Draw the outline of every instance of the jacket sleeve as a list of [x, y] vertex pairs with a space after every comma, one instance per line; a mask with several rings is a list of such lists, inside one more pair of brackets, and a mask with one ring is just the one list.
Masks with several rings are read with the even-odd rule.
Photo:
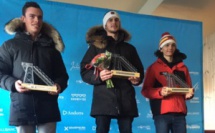
[[155, 73], [152, 66], [150, 66], [147, 70], [143, 86], [141, 91], [142, 95], [146, 97], [146, 98], [153, 99], [161, 99], [164, 97], [160, 95], [161, 88], [155, 88], [153, 87], [155, 83], [156, 80]]
[[188, 68], [186, 67], [185, 71], [186, 81], [189, 87], [192, 87], [192, 82], [189, 72]]
[[94, 67], [89, 68], [91, 69], [86, 69], [86, 67], [85, 67], [88, 63], [89, 65], [91, 61], [98, 53], [94, 45], [90, 45], [90, 46], [86, 52], [82, 60], [80, 65], [81, 67], [80, 73], [83, 81], [89, 84], [93, 85], [97, 85], [103, 83], [103, 80], [102, 82], [99, 76], [99, 75], [100, 74], [96, 75], [96, 72]]
[[66, 68], [65, 66], [61, 55], [60, 52], [57, 51], [54, 59], [55, 62], [53, 66], [54, 66], [54, 82], [60, 85], [61, 89], [61, 93], [62, 92], [66, 89], [68, 85], [68, 81], [69, 77], [67, 73]]
[[13, 67], [12, 60], [13, 59], [10, 54], [10, 52], [9, 54], [10, 49], [6, 43], [4, 43], [0, 48], [0, 87], [6, 90], [11, 91], [16, 91], [15, 88], [14, 84], [17, 79], [12, 76]]
[[133, 51], [131, 52], [132, 54], [132, 58], [131, 62], [132, 64], [137, 70], [140, 74], [140, 80], [138, 84], [135, 85], [139, 85], [143, 82], [144, 76], [144, 68], [139, 56], [136, 50], [137, 49], [133, 47]]
[[[185, 70], [186, 82], [189, 87], [194, 88], [192, 86], [192, 82], [189, 72], [188, 68], [186, 66]], [[188, 100], [189, 100], [193, 98], [195, 94], [195, 89], [194, 91], [194, 95], [192, 97], [185, 99]]]

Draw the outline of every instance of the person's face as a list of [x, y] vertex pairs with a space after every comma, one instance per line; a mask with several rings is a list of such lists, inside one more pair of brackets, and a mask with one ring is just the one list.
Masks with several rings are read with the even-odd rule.
[[110, 17], [112, 18], [109, 18], [106, 24], [106, 31], [110, 33], [114, 33], [118, 32], [118, 31], [120, 27], [120, 23], [119, 18], [115, 17]]
[[21, 20], [22, 18], [22, 20], [25, 24], [25, 30], [31, 34], [32, 35], [38, 35], [42, 27], [43, 19], [43, 14], [41, 10], [37, 8], [32, 7], [28, 7], [30, 8], [27, 8], [24, 16], [22, 16]]
[[176, 49], [176, 44], [174, 43], [169, 43], [165, 45], [164, 45], [160, 51], [163, 53], [164, 57], [173, 57], [173, 55]]

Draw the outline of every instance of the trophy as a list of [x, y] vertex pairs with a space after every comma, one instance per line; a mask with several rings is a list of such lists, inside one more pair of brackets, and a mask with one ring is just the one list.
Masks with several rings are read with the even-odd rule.
[[[193, 88], [190, 88], [189, 85], [188, 85], [181, 79], [177, 76], [173, 74], [166, 72], [162, 72], [161, 74], [165, 76], [167, 81], [167, 87], [168, 85], [167, 90], [168, 91], [170, 91], [172, 93], [180, 93], [185, 94], [193, 91]], [[176, 87], [177, 86], [179, 87]]]
[[[30, 90], [41, 91], [46, 91], [57, 92], [57, 86], [53, 84], [55, 83], [40, 69], [40, 68], [36, 66], [32, 66], [34, 65], [31, 63], [22, 62], [22, 66], [25, 72], [23, 83], [22, 82], [21, 86], [26, 88]], [[34, 74], [35, 74], [47, 85], [42, 85], [34, 84]]]
[[[87, 69], [92, 69], [90, 68], [94, 67], [94, 75], [95, 73], [97, 79], [99, 72], [100, 71], [106, 69], [110, 69], [110, 65], [112, 65], [112, 67], [111, 71], [113, 75], [113, 77], [125, 78], [132, 77], [140, 77], [140, 73], [137, 72], [136, 68], [129, 63], [125, 58], [116, 54], [113, 54], [107, 51], [105, 53], [101, 53], [97, 55], [92, 59], [90, 63], [85, 65], [86, 70]], [[106, 80], [107, 88], [113, 88], [114, 86], [111, 79], [107, 79], [109, 80]], [[123, 71], [126, 70], [128, 71]]]
[[[111, 70], [113, 75], [113, 77], [125, 78], [130, 77], [140, 77], [140, 73], [138, 73], [135, 67], [131, 64], [130, 63], [128, 60], [123, 57], [116, 54], [112, 54], [113, 69]], [[121, 69], [123, 68], [126, 70]]]

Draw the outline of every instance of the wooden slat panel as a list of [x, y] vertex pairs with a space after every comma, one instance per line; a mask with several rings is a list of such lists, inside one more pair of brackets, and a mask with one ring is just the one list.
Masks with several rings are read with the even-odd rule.
[[[206, 38], [203, 49], [203, 75], [204, 101], [204, 121], [205, 129], [208, 130], [215, 130], [214, 124], [215, 122], [215, 101], [215, 34], [212, 35]], [[212, 133], [211, 131], [210, 133]]]

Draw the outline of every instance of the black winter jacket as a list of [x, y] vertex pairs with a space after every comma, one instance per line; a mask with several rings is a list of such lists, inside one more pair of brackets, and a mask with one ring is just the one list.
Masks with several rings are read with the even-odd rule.
[[[99, 77], [97, 79], [94, 73], [94, 68], [89, 70], [85, 68], [86, 64], [89, 64], [94, 57], [99, 53], [103, 53], [107, 50], [113, 54], [117, 54], [127, 59], [137, 70], [140, 74], [141, 79], [138, 85], [142, 83], [144, 73], [143, 66], [135, 48], [135, 47], [126, 42], [131, 36], [124, 30], [122, 28], [119, 32], [119, 38], [116, 42], [113, 38], [106, 35], [106, 31], [101, 26], [91, 28], [87, 34], [87, 42], [90, 43], [90, 46], [83, 58], [81, 62], [81, 76], [84, 82], [86, 82], [94, 86], [91, 112], [91, 116], [96, 117], [94, 116], [101, 115], [108, 115], [114, 117], [121, 116], [125, 116], [138, 117], [138, 112], [137, 105], [135, 97], [135, 91], [130, 81], [124, 78], [112, 78], [113, 83], [115, 88], [106, 88], [106, 82], [101, 81]], [[101, 43], [95, 45], [96, 39], [100, 39]], [[110, 70], [114, 67], [111, 65]], [[125, 68], [122, 69], [125, 70]]]
[[[23, 24], [20, 19], [15, 19], [6, 24], [5, 30], [9, 33], [16, 32], [15, 37], [5, 42], [0, 48], [0, 87], [11, 92], [10, 95], [11, 100], [10, 111], [10, 117], [9, 124], [15, 126], [22, 125], [26, 125], [39, 124], [43, 123], [61, 121], [60, 113], [58, 105], [58, 95], [54, 96], [42, 91], [32, 91], [24, 93], [18, 93], [15, 88], [15, 80], [23, 80], [25, 72], [22, 66], [22, 62], [33, 63], [34, 66], [37, 66], [56, 83], [61, 86], [63, 92], [67, 86], [68, 76], [60, 52], [64, 47], [63, 43], [57, 31], [51, 26], [45, 23], [43, 25], [42, 32], [35, 42], [29, 37], [31, 36], [24, 32], [23, 28]], [[34, 75], [34, 84], [45, 84], [41, 79]], [[53, 33], [59, 38], [52, 38], [53, 34], [49, 33]]]

